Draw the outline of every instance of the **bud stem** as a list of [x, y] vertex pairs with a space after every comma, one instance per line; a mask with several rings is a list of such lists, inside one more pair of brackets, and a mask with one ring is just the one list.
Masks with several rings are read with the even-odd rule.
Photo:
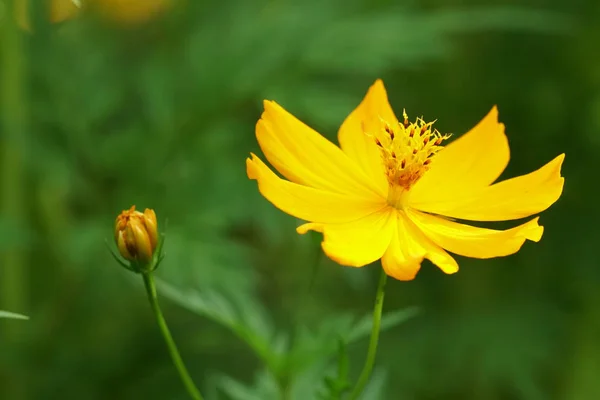
[[156, 287], [152, 273], [153, 272], [142, 273], [142, 274], [149, 301], [158, 323], [160, 329], [168, 348], [170, 355], [183, 383], [191, 397], [195, 400], [202, 400], [204, 399], [195, 385], [186, 368], [171, 334], [165, 319], [161, 311], [158, 301]]

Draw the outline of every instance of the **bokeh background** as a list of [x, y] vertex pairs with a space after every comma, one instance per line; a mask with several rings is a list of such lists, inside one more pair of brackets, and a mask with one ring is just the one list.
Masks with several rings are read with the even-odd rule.
[[0, 309], [27, 314], [30, 321], [0, 320], [0, 400], [186, 399], [149, 308], [140, 279], [119, 267], [106, 250], [104, 239], [111, 241], [114, 216], [132, 204], [155, 209], [167, 234], [167, 257], [158, 272], [164, 311], [189, 368], [207, 400], [311, 400], [335, 366], [338, 338], [347, 341], [351, 378], [357, 377], [365, 356], [378, 265], [355, 269], [341, 268], [321, 255], [318, 235], [298, 236], [294, 229], [300, 222], [276, 210], [245, 176], [245, 159], [250, 151], [259, 152], [253, 131], [265, 98], [275, 100], [330, 138], [376, 78], [384, 78], [393, 108], [436, 120], [440, 132], [464, 133], [497, 104], [511, 144], [511, 162], [503, 177], [526, 173], [566, 152], [564, 196], [540, 218], [547, 231], [539, 244], [526, 243], [518, 254], [497, 260], [458, 259], [462, 271], [448, 277], [426, 261], [415, 282], [388, 282], [385, 308], [387, 329], [382, 333], [376, 371], [364, 399], [417, 400], [583, 400], [600, 398], [600, 237], [598, 204], [600, 137], [600, 4], [596, 0], [424, 0], [416, 1], [366, 0], [231, 0], [216, 2], [197, 0], [88, 0], [80, 11], [68, 1], [0, 2]]

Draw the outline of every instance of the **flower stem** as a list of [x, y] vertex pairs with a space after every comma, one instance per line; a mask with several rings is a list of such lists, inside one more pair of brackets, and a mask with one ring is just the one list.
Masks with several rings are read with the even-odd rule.
[[156, 287], [152, 273], [152, 272], [142, 273], [148, 297], [162, 334], [166, 343], [173, 362], [179, 374], [181, 379], [189, 394], [194, 400], [204, 400], [189, 374], [181, 357], [159, 306], [158, 301]]
[[374, 364], [375, 360], [379, 337], [384, 297], [384, 291], [387, 275], [382, 268], [377, 289], [375, 304], [373, 312], [373, 323], [367, 355], [363, 368], [356, 385], [350, 395], [350, 400], [356, 400], [360, 396], [369, 380]]

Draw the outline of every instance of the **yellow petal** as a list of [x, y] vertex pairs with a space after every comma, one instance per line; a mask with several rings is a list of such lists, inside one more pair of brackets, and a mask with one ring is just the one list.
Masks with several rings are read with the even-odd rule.
[[118, 231], [117, 236], [117, 246], [121, 255], [126, 259], [131, 261], [135, 260], [135, 258], [131, 253], [127, 247], [125, 239], [125, 235], [124, 231]]
[[407, 213], [409, 217], [418, 227], [428, 237], [437, 245], [453, 253], [474, 258], [488, 258], [504, 256], [516, 253], [527, 239], [536, 242], [541, 239], [543, 232], [543, 227], [539, 226], [537, 218], [514, 228], [502, 231], [470, 226], [450, 221], [444, 218], [423, 213], [410, 209]]
[[264, 101], [265, 110], [256, 126], [256, 135], [260, 146], [267, 159], [280, 173], [293, 182], [312, 187], [345, 194], [358, 194], [371, 192], [385, 198], [387, 193], [378, 188], [359, 166], [338, 147], [296, 118], [276, 103], [271, 101]]
[[424, 257], [429, 259], [447, 274], [451, 274], [458, 271], [458, 265], [452, 256], [431, 241], [409, 220], [404, 212], [397, 212], [397, 227], [389, 247], [382, 258], [382, 266], [387, 274], [399, 280], [413, 280], [419, 270]]
[[143, 221], [136, 219], [131, 219], [126, 228], [125, 235], [126, 243], [131, 254], [133, 252], [139, 261], [148, 262], [152, 259], [153, 251], [149, 235], [146, 231]]
[[390, 124], [397, 123], [397, 119], [389, 103], [386, 91], [383, 82], [378, 79], [369, 89], [364, 99], [360, 104], [345, 120], [341, 126], [338, 134], [338, 138], [341, 148], [347, 155], [358, 163], [365, 172], [373, 179], [374, 183], [380, 187], [385, 191], [388, 185], [386, 180], [380, 151], [373, 139], [365, 134], [365, 122], [374, 119], [378, 121], [381, 119], [388, 121]]
[[152, 248], [155, 249], [158, 243], [158, 233], [157, 220], [156, 215], [153, 209], [146, 208], [144, 212], [143, 217], [144, 223], [146, 227], [146, 230], [149, 236]]
[[284, 212], [301, 219], [308, 221], [324, 223], [341, 223], [355, 220], [382, 209], [386, 205], [385, 200], [376, 197], [370, 198], [363, 198], [331, 192], [304, 186], [281, 179], [270, 170], [259, 158], [252, 154], [252, 158], [246, 159], [247, 174], [249, 178], [257, 180], [260, 193], [269, 201]]
[[461, 219], [479, 221], [495, 221], [519, 219], [536, 214], [546, 209], [556, 202], [562, 193], [564, 181], [560, 174], [565, 154], [561, 154], [543, 167], [529, 174], [506, 180], [482, 189], [475, 193], [466, 194], [457, 192], [454, 199], [445, 201], [437, 201], [433, 198], [428, 202], [415, 202], [411, 194], [409, 200], [410, 206], [419, 210]]
[[494, 182], [506, 168], [510, 157], [508, 142], [504, 132], [504, 125], [498, 122], [498, 109], [494, 106], [486, 117], [467, 133], [450, 143], [433, 157], [430, 169], [424, 175], [411, 189], [411, 199], [416, 203], [425, 203], [433, 200], [442, 201], [454, 199], [457, 193], [467, 194], [487, 186]]
[[305, 224], [297, 228], [298, 233], [303, 234], [310, 230], [322, 232], [324, 236], [322, 247], [326, 255], [333, 260], [342, 265], [356, 267], [361, 267], [380, 259], [388, 247], [393, 234], [396, 229], [396, 211], [389, 206], [379, 211], [354, 221], [342, 224], [317, 224], [313, 223]]

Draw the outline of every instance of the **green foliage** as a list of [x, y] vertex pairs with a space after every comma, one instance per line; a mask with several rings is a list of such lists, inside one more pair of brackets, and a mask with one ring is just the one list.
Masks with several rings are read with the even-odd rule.
[[[358, 321], [350, 314], [339, 313], [324, 320], [317, 326], [312, 328], [302, 325], [295, 327], [293, 334], [289, 332], [277, 332], [265, 307], [246, 296], [225, 296], [215, 291], [206, 290], [201, 292], [193, 289], [179, 289], [161, 280], [159, 287], [162, 294], [186, 308], [227, 328], [239, 339], [244, 341], [266, 367], [266, 372], [257, 376], [254, 387], [249, 389], [227, 377], [220, 378], [218, 385], [235, 399], [250, 399], [254, 397], [271, 398], [271, 391], [289, 390], [294, 393], [299, 390], [302, 395], [296, 394], [294, 398], [311, 398], [316, 390], [314, 386], [302, 388], [302, 377], [308, 373], [314, 374], [315, 366], [319, 366], [319, 370], [327, 365], [330, 358], [338, 351], [338, 365], [347, 364], [346, 346], [354, 342], [368, 337], [371, 331], [372, 317], [368, 315]], [[382, 331], [394, 327], [416, 314], [415, 308], [389, 313], [383, 316], [381, 324]], [[343, 376], [338, 376], [338, 384], [347, 383], [347, 366], [343, 366]], [[325, 382], [334, 382], [327, 378]]]
[[597, 360], [598, 283], [598, 213], [588, 200], [597, 198], [598, 109], [600, 88], [598, 9], [594, 2], [548, 3], [500, 1], [447, 3], [438, 1], [408, 2], [349, 0], [291, 2], [236, 0], [216, 3], [193, 1], [142, 26], [118, 27], [90, 14], [25, 35], [19, 48], [0, 47], [0, 61], [3, 74], [15, 54], [25, 56], [22, 87], [26, 103], [3, 100], [3, 122], [7, 110], [22, 109], [25, 123], [16, 143], [3, 124], [0, 128], [0, 296], [2, 306], [33, 316], [27, 324], [0, 321], [0, 398], [10, 400], [43, 399], [167, 399], [186, 398], [147, 305], [139, 280], [116, 265], [103, 246], [118, 212], [134, 204], [155, 209], [166, 233], [165, 258], [157, 272], [164, 311], [187, 365], [208, 399], [317, 399], [319, 394], [336, 398], [359, 374], [370, 326], [377, 265], [361, 269], [343, 269], [321, 255], [318, 235], [296, 235], [297, 222], [266, 202], [245, 175], [244, 160], [250, 151], [259, 152], [253, 130], [264, 98], [275, 100], [330, 139], [376, 78], [384, 78], [394, 108], [439, 119], [439, 130], [464, 133], [496, 103], [510, 139], [512, 159], [506, 176], [531, 171], [556, 155], [566, 151], [566, 191], [559, 203], [541, 216], [546, 233], [540, 244], [526, 244], [520, 254], [499, 260], [460, 260], [461, 272], [447, 277], [426, 263], [414, 283], [389, 282], [377, 366], [362, 400], [397, 399], [594, 399], [599, 392]]

